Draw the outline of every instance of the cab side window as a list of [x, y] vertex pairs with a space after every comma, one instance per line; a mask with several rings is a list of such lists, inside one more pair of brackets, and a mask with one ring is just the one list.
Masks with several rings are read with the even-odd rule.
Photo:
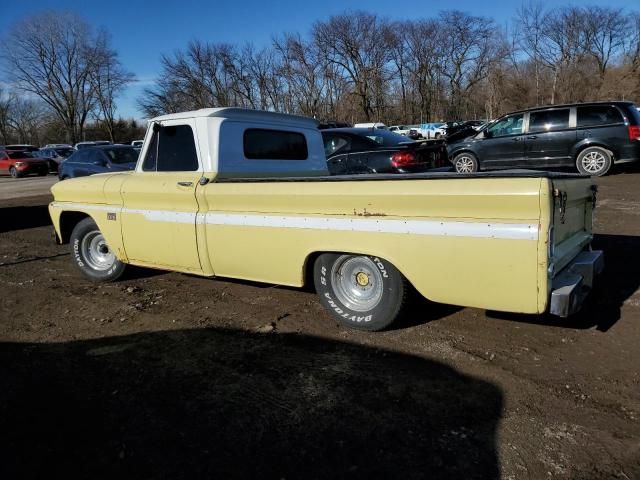
[[561, 130], [569, 128], [569, 109], [558, 109], [554, 110], [550, 110], [530, 112], [529, 129], [529, 133], [547, 132]]
[[177, 125], [173, 126], [163, 126], [153, 133], [142, 167], [143, 171], [162, 171], [166, 172], [179, 171], [197, 171], [199, 168], [193, 131], [189, 125]]

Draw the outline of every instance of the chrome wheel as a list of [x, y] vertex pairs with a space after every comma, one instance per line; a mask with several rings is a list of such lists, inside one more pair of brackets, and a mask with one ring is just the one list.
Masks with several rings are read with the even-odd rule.
[[383, 281], [381, 271], [369, 257], [343, 255], [334, 264], [331, 271], [331, 282], [338, 300], [353, 311], [363, 312], [371, 310], [380, 302], [383, 292]]
[[606, 158], [602, 152], [596, 151], [591, 151], [582, 157], [581, 162], [582, 166], [584, 170], [591, 174], [597, 174], [601, 172], [605, 167], [606, 163]]
[[95, 270], [102, 271], [110, 269], [114, 264], [117, 259], [107, 244], [102, 234], [97, 229], [86, 234], [82, 239], [80, 247], [82, 256], [89, 267]]
[[473, 158], [467, 155], [464, 155], [457, 158], [455, 164], [456, 171], [459, 173], [475, 173], [475, 163]]

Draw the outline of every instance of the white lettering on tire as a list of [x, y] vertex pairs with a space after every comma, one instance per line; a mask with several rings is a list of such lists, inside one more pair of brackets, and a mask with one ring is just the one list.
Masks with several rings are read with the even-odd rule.
[[76, 261], [80, 267], [84, 267], [85, 266], [81, 256], [79, 252], [79, 241], [80, 240], [76, 239], [73, 246], [74, 254]]
[[333, 300], [327, 291], [324, 295], [330, 307], [334, 309], [334, 311], [342, 317], [351, 321], [359, 323], [362, 322], [368, 322], [372, 320], [372, 315], [363, 316], [359, 316], [353, 315], [347, 312], [344, 312]]
[[374, 258], [373, 259], [374, 263], [377, 265], [381, 272], [384, 278], [388, 278], [388, 274], [383, 264], [380, 260], [380, 259], [376, 257]]

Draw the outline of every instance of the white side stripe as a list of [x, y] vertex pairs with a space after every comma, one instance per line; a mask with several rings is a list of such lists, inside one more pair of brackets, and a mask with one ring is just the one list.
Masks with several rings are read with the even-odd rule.
[[492, 223], [422, 220], [370, 219], [360, 219], [325, 217], [313, 217], [291, 216], [228, 214], [207, 213], [205, 217], [206, 224], [240, 226], [284, 228], [385, 233], [486, 238], [493, 238], [523, 240], [538, 240], [538, 225], [527, 224]]
[[156, 222], [187, 223], [215, 225], [258, 227], [365, 232], [423, 235], [526, 240], [538, 240], [538, 224], [530, 224], [467, 222], [440, 220], [404, 220], [380, 218], [348, 218], [270, 215], [218, 213], [195, 213], [158, 210], [130, 209], [113, 206], [55, 202], [52, 206], [60, 208], [71, 208], [138, 214], [144, 215], [147, 220]]

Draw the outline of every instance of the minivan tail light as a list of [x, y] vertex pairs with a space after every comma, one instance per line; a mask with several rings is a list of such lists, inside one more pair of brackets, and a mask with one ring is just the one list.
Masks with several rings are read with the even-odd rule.
[[413, 165], [417, 162], [416, 156], [411, 152], [397, 152], [391, 156], [391, 160], [392, 166], [396, 168], [400, 168], [408, 166]]
[[629, 126], [629, 136], [630, 140], [640, 140], [640, 126]]

